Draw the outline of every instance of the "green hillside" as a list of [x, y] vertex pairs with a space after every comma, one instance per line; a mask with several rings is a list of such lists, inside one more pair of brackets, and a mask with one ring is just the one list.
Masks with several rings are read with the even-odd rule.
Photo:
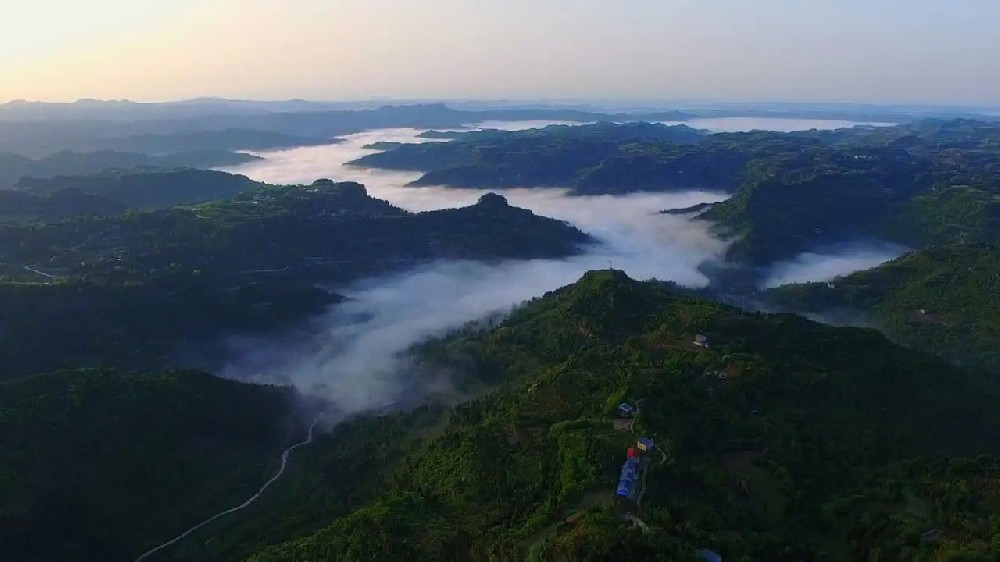
[[747, 167], [742, 184], [731, 199], [716, 205], [701, 216], [716, 223], [720, 231], [738, 238], [729, 250], [729, 257], [754, 265], [765, 265], [826, 244], [866, 238], [879, 238], [918, 248], [932, 244], [997, 243], [1000, 238], [1000, 128], [995, 123], [957, 119], [948, 121], [926, 120], [895, 127], [816, 132], [809, 135], [823, 142], [822, 148], [754, 159]]
[[[134, 138], [123, 143], [123, 151], [109, 150], [94, 147], [78, 152], [67, 150], [49, 153], [37, 159], [0, 151], [0, 189], [12, 188], [24, 178], [32, 179], [95, 174], [99, 174], [109, 169], [124, 170], [140, 168], [206, 168], [235, 165], [260, 160], [258, 156], [221, 149], [198, 149], [191, 146], [180, 147], [178, 152], [150, 154], [139, 152]], [[0, 131], [0, 145], [4, 135]], [[30, 134], [27, 130], [21, 133]]]
[[577, 195], [701, 189], [733, 193], [733, 197], [706, 210], [699, 218], [713, 222], [718, 234], [734, 239], [727, 253], [730, 260], [757, 268], [824, 245], [874, 238], [919, 248], [931, 244], [998, 243], [1000, 234], [1000, 127], [988, 121], [928, 119], [889, 127], [857, 127], [832, 131], [709, 133], [685, 127], [641, 123], [600, 123], [575, 127], [555, 126], [525, 131], [478, 131], [446, 135], [451, 141], [385, 146], [385, 151], [360, 158], [352, 164], [368, 167], [413, 170], [425, 172], [412, 186], [445, 185], [456, 187], [562, 187]]
[[306, 432], [303, 425], [291, 414], [295, 396], [290, 389], [248, 385], [197, 373], [131, 375], [110, 371], [70, 371], [0, 383], [0, 426], [4, 427], [0, 463], [0, 544], [6, 561], [131, 560], [146, 543], [165, 540], [218, 506], [236, 505], [256, 490], [267, 475], [276, 471], [279, 452]]
[[[59, 176], [43, 178], [24, 178], [18, 184], [18, 189], [35, 195], [47, 195], [69, 190], [110, 198], [126, 208], [143, 208], [154, 209], [231, 198], [262, 185], [243, 176], [214, 171], [185, 168], [179, 169], [141, 169], [109, 170], [97, 174], [74, 176]], [[115, 208], [106, 212], [93, 214], [117, 214]]]
[[871, 270], [859, 272], [836, 280], [830, 285], [823, 283], [785, 286], [771, 291], [765, 297], [774, 304], [795, 310], [822, 314], [833, 311], [842, 316], [852, 314], [866, 321], [874, 323], [892, 337], [913, 347], [934, 352], [960, 362], [983, 366], [1000, 371], [1000, 321], [1000, 305], [994, 297], [1000, 292], [1000, 248], [988, 245], [934, 247], [911, 253]]
[[[414, 348], [413, 377], [456, 373], [453, 405], [370, 415], [345, 422], [296, 452], [286, 476], [247, 510], [218, 520], [150, 559], [157, 560], [424, 560], [501, 561], [696, 560], [699, 549], [709, 549], [729, 560], [990, 560], [996, 558], [1000, 531], [989, 516], [996, 508], [1000, 381], [892, 343], [874, 330], [829, 327], [790, 315], [749, 314], [685, 295], [670, 284], [634, 281], [617, 271], [594, 271], [575, 283], [526, 304], [493, 328], [470, 328]], [[16, 560], [129, 559], [248, 496], [274, 469], [278, 450], [301, 437], [305, 420], [289, 414], [295, 397], [287, 389], [251, 386], [199, 374], [129, 375], [106, 371], [73, 371], [0, 382], [0, 417], [7, 431], [0, 468], [0, 546]], [[642, 435], [655, 441], [638, 504], [612, 500], [625, 452]], [[625, 400], [640, 408], [634, 421], [616, 419], [616, 406]], [[475, 387], [490, 389], [474, 398], [464, 394]], [[700, 333], [709, 347], [692, 343]]]
[[[888, 545], [909, 541], [915, 528], [940, 531], [947, 540], [910, 545], [928, 560], [956, 559], [958, 552], [984, 557], [997, 556], [997, 528], [969, 523], [993, 497], [974, 490], [946, 492], [965, 502], [938, 501], [940, 492], [925, 487], [934, 465], [908, 471], [896, 463], [916, 457], [944, 455], [951, 457], [1000, 453], [994, 437], [1000, 425], [995, 406], [1000, 390], [996, 380], [950, 366], [936, 358], [896, 346], [874, 331], [824, 326], [794, 316], [749, 314], [681, 295], [667, 285], [632, 281], [620, 273], [602, 270], [522, 308], [494, 329], [469, 331], [420, 349], [429, 364], [446, 364], [454, 358], [497, 387], [493, 393], [453, 409], [449, 421], [418, 450], [388, 466], [392, 480], [360, 508], [321, 531], [259, 552], [251, 560], [361, 560], [403, 558], [410, 560], [694, 560], [698, 549], [706, 547], [734, 560], [867, 560], [881, 549], [884, 560], [912, 559], [884, 555]], [[646, 527], [634, 527], [610, 501], [624, 453], [640, 434], [654, 439], [663, 455], [655, 454], [640, 508], [631, 509]], [[894, 495], [863, 498], [887, 472], [900, 483], [896, 489], [930, 503], [905, 529], [879, 528], [874, 543], [849, 534], [894, 506]], [[639, 401], [640, 413], [632, 429], [612, 424], [614, 407], [623, 400]], [[988, 472], [971, 461], [956, 461], [952, 480]], [[851, 509], [857, 526], [830, 518]], [[691, 340], [699, 333], [708, 337], [710, 348], [695, 346]]]
[[508, 205], [502, 196], [486, 194], [473, 206], [412, 214], [368, 195], [361, 184], [324, 180], [305, 186], [263, 186], [234, 198], [192, 206], [133, 212], [113, 217], [79, 217], [56, 223], [11, 223], [0, 226], [0, 282], [0, 380], [29, 373], [80, 367], [111, 367], [154, 370], [174, 366], [172, 354], [185, 342], [205, 343], [228, 335], [261, 332], [290, 325], [340, 299], [317, 286], [349, 283], [368, 276], [391, 273], [439, 259], [489, 260], [568, 256], [578, 253], [592, 238], [568, 224]]
[[136, 212], [110, 217], [80, 217], [53, 224], [0, 224], [0, 274], [17, 280], [36, 281], [53, 277], [119, 283], [161, 281], [175, 288], [195, 281], [231, 284], [256, 279], [277, 279], [327, 283], [348, 281], [436, 259], [487, 259], [561, 257], [574, 254], [593, 239], [571, 225], [511, 206], [501, 196], [486, 194], [473, 206], [412, 214], [368, 195], [360, 183], [321, 180], [307, 186], [263, 186], [232, 198], [197, 205]]

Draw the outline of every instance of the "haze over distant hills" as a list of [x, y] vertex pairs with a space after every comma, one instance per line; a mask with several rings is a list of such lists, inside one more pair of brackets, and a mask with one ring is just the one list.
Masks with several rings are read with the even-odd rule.
[[140, 102], [128, 100], [109, 100], [83, 99], [72, 102], [46, 102], [15, 100], [0, 104], [0, 121], [29, 119], [96, 120], [177, 119], [229, 114], [256, 115], [270, 113], [292, 113], [371, 110], [390, 105], [411, 105], [444, 104], [459, 111], [542, 111], [569, 110], [597, 114], [629, 113], [636, 114], [680, 110], [695, 116], [761, 116], [845, 119], [891, 117], [963, 117], [996, 115], [1000, 110], [1000, 106], [927, 105], [907, 104], [832, 102], [756, 102], [689, 100], [542, 100], [395, 99], [377, 98], [353, 101], [279, 100], [245, 100], [206, 97], [164, 102]]

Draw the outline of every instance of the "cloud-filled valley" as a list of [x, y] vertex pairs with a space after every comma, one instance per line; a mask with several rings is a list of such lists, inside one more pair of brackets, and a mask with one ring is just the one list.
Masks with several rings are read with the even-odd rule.
[[[635, 193], [623, 196], [570, 197], [562, 188], [502, 190], [510, 204], [571, 223], [595, 237], [600, 242], [571, 258], [496, 262], [440, 262], [334, 289], [350, 299], [283, 338], [235, 339], [229, 342], [234, 360], [222, 371], [227, 377], [291, 383], [306, 392], [331, 400], [344, 415], [422, 400], [450, 388], [447, 375], [414, 380], [402, 355], [414, 344], [485, 317], [506, 312], [519, 303], [574, 281], [588, 270], [615, 267], [638, 279], [658, 278], [689, 287], [703, 287], [710, 281], [699, 267], [723, 260], [728, 243], [712, 235], [709, 224], [684, 215], [660, 214], [661, 210], [686, 208], [698, 203], [722, 201], [727, 195], [710, 189], [677, 193]], [[309, 183], [319, 178], [362, 182], [370, 194], [413, 212], [472, 205], [487, 190], [404, 186], [420, 173], [353, 168], [342, 164], [374, 151], [361, 147], [376, 141], [423, 142], [412, 128], [370, 131], [345, 137], [341, 143], [260, 153], [265, 159], [227, 170], [270, 183]], [[830, 251], [803, 255], [790, 263], [775, 264], [766, 285], [826, 279], [893, 258], [902, 251], [895, 246], [844, 247]], [[537, 127], [545, 123], [506, 123], [504, 128]]]

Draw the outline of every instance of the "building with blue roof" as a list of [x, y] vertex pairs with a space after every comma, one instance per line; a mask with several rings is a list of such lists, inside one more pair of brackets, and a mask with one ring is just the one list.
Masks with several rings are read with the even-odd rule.
[[620, 479], [623, 480], [635, 480], [638, 476], [639, 461], [637, 457], [631, 457], [626, 460], [622, 468]]
[[710, 550], [703, 549], [698, 551], [698, 553], [701, 559], [706, 562], [723, 562], [721, 555]]
[[631, 498], [633, 494], [634, 487], [631, 481], [623, 480], [619, 482], [616, 493], [620, 497], [627, 498]]

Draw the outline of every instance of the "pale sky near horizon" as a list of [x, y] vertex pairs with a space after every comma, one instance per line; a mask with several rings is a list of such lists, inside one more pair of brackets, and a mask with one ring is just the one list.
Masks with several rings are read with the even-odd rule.
[[1000, 105], [1000, 0], [89, 0], [5, 0], [0, 15], [0, 102], [15, 99], [66, 101], [82, 98], [162, 100], [207, 96], [258, 99], [354, 99], [375, 96], [429, 98], [530, 98], [822, 100]]

